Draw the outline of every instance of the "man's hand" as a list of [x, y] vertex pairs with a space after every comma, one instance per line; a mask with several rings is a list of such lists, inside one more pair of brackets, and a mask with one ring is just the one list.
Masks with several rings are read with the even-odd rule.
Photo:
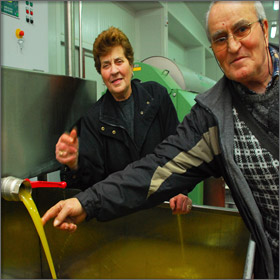
[[188, 196], [181, 194], [178, 195], [170, 199], [169, 204], [170, 202], [170, 207], [172, 210], [172, 214], [187, 214], [191, 211], [192, 205], [192, 201]]
[[78, 153], [79, 145], [76, 128], [75, 128], [69, 133], [71, 134], [67, 133], [62, 134], [58, 141], [56, 145], [56, 160], [62, 164], [66, 165], [71, 169], [77, 169], [78, 167]]
[[69, 199], [60, 201], [46, 212], [42, 218], [42, 224], [45, 225], [47, 221], [53, 218], [55, 218], [53, 223], [54, 227], [56, 227], [60, 229], [65, 231], [74, 232], [77, 228], [77, 224], [80, 223], [85, 220], [86, 216], [86, 213], [82, 206], [77, 198], [71, 198]]

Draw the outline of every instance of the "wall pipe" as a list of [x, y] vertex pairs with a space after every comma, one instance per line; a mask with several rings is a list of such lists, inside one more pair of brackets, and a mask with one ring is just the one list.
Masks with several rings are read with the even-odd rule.
[[82, 1], [79, 1], [79, 77], [82, 78], [83, 78], [83, 55], [82, 38]]
[[75, 75], [75, 38], [74, 23], [73, 2], [74, 1], [65, 1], [64, 4], [64, 17], [65, 49], [65, 75], [70, 76], [74, 77]]
[[32, 191], [32, 188], [29, 180], [24, 179], [20, 179], [12, 176], [7, 176], [9, 177], [1, 178], [1, 197], [8, 201], [20, 201], [20, 189], [24, 189], [30, 193], [31, 195]]

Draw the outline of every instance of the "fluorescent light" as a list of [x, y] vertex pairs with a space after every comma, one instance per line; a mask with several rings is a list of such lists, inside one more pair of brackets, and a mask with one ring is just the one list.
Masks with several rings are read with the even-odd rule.
[[276, 26], [272, 26], [271, 29], [270, 36], [271, 38], [275, 38], [276, 34], [277, 28]]
[[274, 1], [273, 9], [275, 10], [279, 10], [279, 1]]

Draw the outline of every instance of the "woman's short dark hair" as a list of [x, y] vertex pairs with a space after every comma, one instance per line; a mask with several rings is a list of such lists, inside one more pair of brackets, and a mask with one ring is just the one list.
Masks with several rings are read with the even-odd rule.
[[127, 58], [131, 66], [134, 62], [134, 52], [129, 40], [125, 34], [119, 29], [113, 26], [100, 33], [96, 39], [95, 40], [93, 46], [93, 53], [95, 64], [96, 69], [99, 74], [101, 74], [101, 69], [100, 56], [103, 56], [109, 53], [113, 47], [119, 46], [123, 47], [125, 57]]

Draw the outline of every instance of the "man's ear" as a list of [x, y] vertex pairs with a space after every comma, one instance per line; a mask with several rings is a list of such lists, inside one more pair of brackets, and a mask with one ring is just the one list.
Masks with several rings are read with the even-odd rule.
[[269, 30], [268, 21], [267, 19], [263, 19], [260, 24], [261, 24], [261, 28], [262, 28], [265, 40], [266, 46], [267, 48], [268, 46], [268, 42], [269, 44], [268, 40]]

